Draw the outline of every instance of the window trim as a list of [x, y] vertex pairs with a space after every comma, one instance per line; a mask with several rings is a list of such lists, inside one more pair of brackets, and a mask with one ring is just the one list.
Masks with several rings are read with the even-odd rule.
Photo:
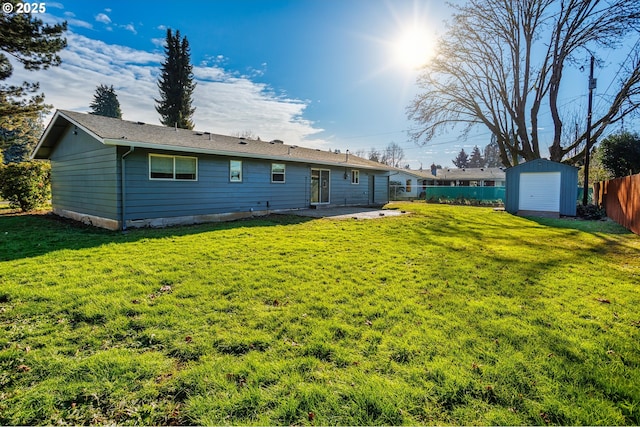
[[[243, 162], [242, 160], [230, 159], [229, 162], [229, 182], [232, 183], [242, 183], [243, 181]], [[233, 170], [232, 165], [233, 161], [239, 163], [239, 179], [234, 179], [232, 175]]]
[[358, 170], [352, 169], [351, 172], [351, 184], [354, 185], [359, 185], [360, 183], [360, 171]]
[[[271, 183], [282, 184], [286, 183], [286, 164], [284, 163], [271, 163]], [[277, 165], [281, 165], [282, 167], [282, 172], [276, 172], [274, 173], [274, 166], [276, 166]], [[283, 175], [282, 176], [282, 180], [274, 180], [274, 174]]]
[[[149, 176], [148, 174], [149, 180], [158, 181], [179, 181], [198, 182], [198, 157], [188, 156], [180, 156], [160, 154], [149, 153], [148, 157], [149, 159]], [[152, 158], [155, 157], [172, 158], [172, 170], [173, 178], [162, 178], [152, 177]], [[187, 179], [176, 178], [176, 158], [187, 159], [195, 159], [195, 176], [192, 180], [191, 178]]]

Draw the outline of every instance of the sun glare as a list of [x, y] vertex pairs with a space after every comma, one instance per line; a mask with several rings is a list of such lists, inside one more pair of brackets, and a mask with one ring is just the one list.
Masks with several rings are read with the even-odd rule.
[[406, 30], [399, 36], [393, 46], [394, 53], [397, 64], [405, 68], [416, 69], [426, 64], [433, 54], [434, 47], [433, 36], [429, 35], [425, 29], [415, 27]]

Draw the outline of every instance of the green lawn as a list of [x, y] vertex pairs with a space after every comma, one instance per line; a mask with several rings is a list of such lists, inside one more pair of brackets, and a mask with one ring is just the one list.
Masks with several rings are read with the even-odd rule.
[[611, 223], [524, 219], [490, 209], [409, 203], [390, 206], [414, 212], [408, 216], [370, 220], [316, 220], [282, 216], [220, 224], [115, 233], [79, 226], [45, 216], [0, 215], [0, 424], [233, 424], [324, 425], [423, 424], [526, 424], [605, 425], [640, 424], [640, 238]]

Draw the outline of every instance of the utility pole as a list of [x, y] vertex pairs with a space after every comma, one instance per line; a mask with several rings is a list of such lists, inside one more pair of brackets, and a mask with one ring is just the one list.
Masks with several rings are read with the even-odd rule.
[[594, 57], [592, 54], [590, 64], [589, 90], [588, 105], [587, 125], [586, 134], [586, 143], [584, 169], [583, 207], [588, 204], [589, 176], [590, 153], [591, 143], [591, 131], [592, 109], [593, 90], [596, 88], [596, 79], [593, 78], [594, 68]]

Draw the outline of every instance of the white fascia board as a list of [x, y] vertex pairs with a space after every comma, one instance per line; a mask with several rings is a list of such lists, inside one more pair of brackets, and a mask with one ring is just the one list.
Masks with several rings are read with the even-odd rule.
[[36, 146], [32, 152], [30, 156], [30, 160], [34, 159], [35, 155], [39, 150], [41, 146], [47, 137], [55, 122], [60, 114], [60, 113], [61, 112], [57, 111], [56, 112], [51, 120], [47, 126], [43, 134], [40, 138], [37, 145]]
[[45, 130], [38, 143], [32, 152], [29, 159], [33, 160], [36, 154], [39, 150], [53, 128], [59, 117], [62, 117], [73, 125], [77, 127], [85, 132], [93, 138], [103, 144], [105, 143], [103, 139], [93, 132], [87, 128], [83, 126], [71, 118], [60, 111], [56, 111], [56, 112]]

